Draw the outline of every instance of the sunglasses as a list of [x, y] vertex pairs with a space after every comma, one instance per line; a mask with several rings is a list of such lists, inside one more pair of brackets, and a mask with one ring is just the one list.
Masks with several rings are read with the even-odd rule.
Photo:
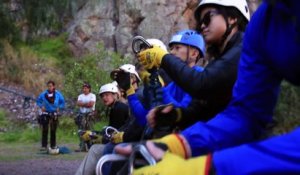
[[207, 26], [209, 25], [211, 21], [211, 17], [215, 16], [215, 15], [219, 14], [219, 12], [215, 10], [210, 10], [212, 11], [208, 11], [203, 17], [200, 21], [198, 25], [198, 26], [200, 29], [203, 24], [206, 26]]

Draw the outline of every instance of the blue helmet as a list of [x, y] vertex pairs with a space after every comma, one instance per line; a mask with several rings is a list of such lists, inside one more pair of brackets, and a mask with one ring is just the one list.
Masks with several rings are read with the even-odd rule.
[[169, 43], [169, 47], [173, 44], [181, 44], [191, 46], [197, 48], [200, 52], [200, 53], [203, 57], [205, 53], [205, 43], [203, 38], [202, 35], [193, 30], [184, 30], [180, 31], [174, 35], [172, 37]]

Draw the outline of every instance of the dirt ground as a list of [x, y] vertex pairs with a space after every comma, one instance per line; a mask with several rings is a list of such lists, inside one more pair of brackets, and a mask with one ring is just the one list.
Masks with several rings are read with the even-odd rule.
[[[78, 153], [73, 151], [69, 154], [51, 155], [45, 154], [44, 152], [40, 152], [38, 144], [34, 145], [30, 144], [26, 144], [22, 145], [18, 144], [8, 144], [0, 143], [0, 175], [61, 175], [59, 174], [66, 175], [74, 175], [77, 169], [86, 153]], [[72, 150], [76, 149], [76, 145], [63, 145]]]
[[58, 159], [56, 160], [40, 159], [36, 159], [34, 160], [26, 160], [15, 162], [1, 162], [0, 165], [0, 175], [61, 175], [59, 174], [66, 175], [74, 175], [78, 166], [80, 165], [81, 160], [62, 160]]

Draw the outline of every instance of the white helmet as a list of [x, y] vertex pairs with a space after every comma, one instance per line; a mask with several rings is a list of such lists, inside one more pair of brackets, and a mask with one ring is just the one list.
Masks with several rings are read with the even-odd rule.
[[137, 77], [140, 82], [141, 80], [138, 74], [134, 65], [130, 64], [125, 64], [121, 66], [118, 68], [126, 72], [133, 74]]
[[111, 83], [107, 83], [109, 84], [106, 84], [100, 87], [99, 93], [101, 96], [102, 93], [109, 92], [114, 93], [118, 93], [118, 89], [116, 85]]
[[228, 7], [233, 7], [237, 8], [248, 21], [249, 23], [250, 18], [250, 14], [247, 2], [245, 1], [247, 0], [202, 0], [199, 4], [194, 13], [194, 15], [196, 18], [196, 20], [198, 20], [201, 9], [204, 5], [211, 4], [213, 4]]
[[118, 87], [118, 85], [117, 81], [114, 81], [110, 83]]
[[167, 47], [166, 46], [161, 40], [157, 39], [146, 39], [146, 40], [149, 44], [158, 46], [164, 50], [167, 51]]

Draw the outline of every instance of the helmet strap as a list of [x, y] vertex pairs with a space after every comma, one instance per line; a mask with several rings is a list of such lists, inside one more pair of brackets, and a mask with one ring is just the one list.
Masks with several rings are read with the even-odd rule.
[[186, 61], [185, 61], [188, 66], [190, 58], [189, 55], [190, 51], [190, 47], [191, 46], [187, 45], [187, 54]]

